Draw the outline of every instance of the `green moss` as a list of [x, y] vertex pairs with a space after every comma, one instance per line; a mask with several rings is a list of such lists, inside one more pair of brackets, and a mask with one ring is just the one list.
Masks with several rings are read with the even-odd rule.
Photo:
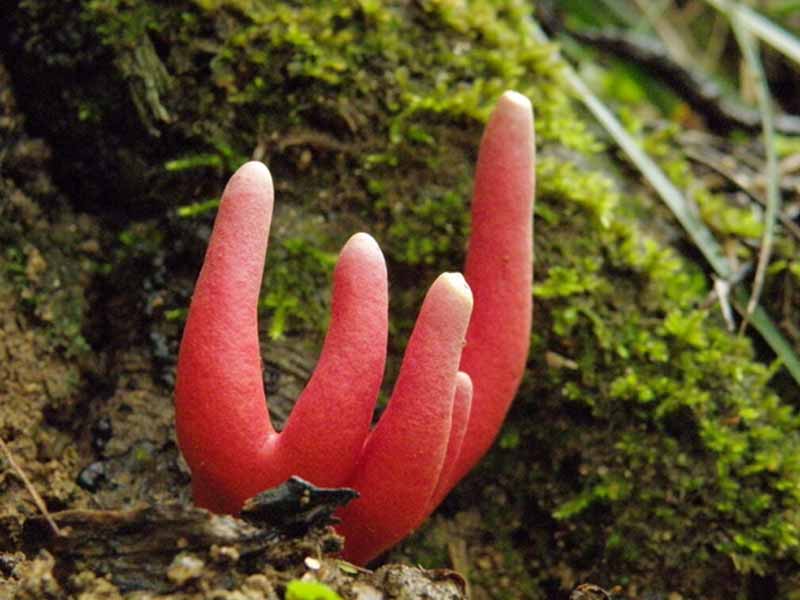
[[91, 257], [76, 248], [87, 235], [87, 231], [74, 222], [74, 215], [62, 211], [50, 217], [53, 221], [42, 220], [38, 210], [32, 215], [25, 215], [19, 204], [31, 202], [20, 191], [10, 191], [12, 187], [0, 185], [0, 194], [5, 190], [10, 198], [14, 192], [18, 206], [8, 202], [6, 218], [0, 229], [0, 241], [5, 247], [0, 259], [0, 274], [14, 286], [22, 307], [42, 325], [53, 348], [60, 350], [70, 359], [86, 358], [89, 346], [83, 332], [87, 303], [84, 290], [87, 280], [97, 266]]
[[[410, 205], [398, 203], [385, 208], [391, 213], [386, 217], [390, 223], [386, 235], [390, 255], [399, 262], [411, 265], [427, 264], [432, 265], [460, 251], [459, 243], [465, 238], [467, 227], [467, 211], [464, 203], [465, 191], [460, 194], [453, 190], [441, 189], [434, 196], [420, 197], [416, 203]], [[380, 204], [375, 208], [384, 208]]]
[[261, 303], [270, 316], [269, 336], [274, 339], [280, 338], [290, 329], [312, 331], [317, 330], [321, 332], [327, 329], [330, 277], [337, 255], [322, 250], [309, 240], [301, 238], [291, 238], [281, 241], [279, 245], [271, 247], [269, 265], [265, 275], [264, 294]]
[[730, 205], [730, 201], [716, 194], [712, 194], [705, 190], [698, 190], [693, 196], [700, 209], [701, 215], [706, 223], [715, 231], [721, 235], [747, 239], [760, 238], [763, 234], [764, 227], [762, 218], [750, 210]]
[[286, 600], [341, 600], [341, 596], [325, 584], [319, 582], [309, 581], [293, 580], [287, 583], [285, 597]]
[[[559, 558], [580, 566], [587, 555], [601, 556], [604, 571], [615, 574], [606, 583], [613, 584], [621, 574], [650, 588], [701, 595], [729, 584], [731, 593], [742, 585], [748, 573], [773, 574], [800, 560], [798, 495], [800, 491], [800, 416], [767, 387], [775, 371], [755, 362], [749, 341], [726, 332], [716, 310], [702, 308], [708, 293], [701, 273], [669, 250], [645, 237], [622, 216], [631, 198], [616, 196], [608, 182], [587, 189], [587, 177], [566, 161], [557, 169], [540, 164], [537, 214], [548, 214], [548, 219], [537, 219], [536, 331], [532, 378], [520, 395], [511, 417], [533, 454], [513, 456], [501, 448], [488, 468], [497, 479], [497, 468], [519, 483], [518, 462], [537, 465], [528, 470], [529, 492], [553, 519], [539, 534], [556, 536], [563, 544]], [[579, 365], [578, 369], [547, 367], [538, 350], [545, 348]], [[507, 509], [500, 508], [493, 526], [502, 529], [508, 521]], [[681, 572], [686, 579], [670, 580], [666, 573]], [[655, 578], [646, 565], [659, 565]]]

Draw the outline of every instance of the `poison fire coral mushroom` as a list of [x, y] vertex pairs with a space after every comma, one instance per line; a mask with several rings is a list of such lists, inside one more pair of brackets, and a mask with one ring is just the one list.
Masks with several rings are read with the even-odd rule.
[[340, 511], [340, 531], [346, 535], [345, 556], [356, 562], [366, 562], [416, 528], [489, 447], [501, 425], [522, 376], [528, 349], [531, 314], [533, 155], [532, 111], [528, 99], [509, 91], [499, 100], [481, 143], [473, 204], [473, 232], [469, 247], [465, 279], [457, 274], [442, 274], [428, 291], [410, 340], [389, 406], [373, 431], [369, 427], [384, 368], [388, 326], [386, 269], [380, 249], [371, 237], [362, 233], [354, 235], [343, 248], [335, 269], [331, 321], [319, 362], [281, 434], [270, 423], [262, 382], [257, 320], [257, 306], [272, 211], [273, 189], [269, 171], [261, 163], [249, 162], [236, 172], [226, 187], [193, 298], [179, 354], [176, 390], [176, 416], [179, 445], [192, 471], [193, 493], [197, 504], [217, 512], [237, 513], [247, 498], [296, 474], [320, 486], [353, 486], [362, 496]]
[[[430, 514], [432, 500], [441, 476], [456, 413], [456, 438], [462, 437], [471, 396], [471, 385], [468, 376], [462, 373], [456, 378], [464, 338], [472, 309], [472, 294], [460, 274], [443, 274], [436, 280], [427, 295], [409, 341], [399, 375], [387, 409], [367, 440], [350, 485], [362, 495], [339, 512], [342, 522], [339, 530], [346, 538], [345, 558], [357, 563], [366, 562], [407, 535]], [[452, 445], [460, 445], [457, 438]]]
[[463, 446], [449, 483], [443, 486], [441, 498], [473, 467], [489, 448], [499, 431], [524, 373], [529, 349], [532, 314], [534, 167], [535, 157], [532, 108], [529, 99], [515, 92], [506, 92], [500, 99], [485, 129], [478, 156], [472, 205], [472, 227], [464, 273], [474, 295], [474, 309], [460, 366], [472, 379], [474, 387], [472, 408]]

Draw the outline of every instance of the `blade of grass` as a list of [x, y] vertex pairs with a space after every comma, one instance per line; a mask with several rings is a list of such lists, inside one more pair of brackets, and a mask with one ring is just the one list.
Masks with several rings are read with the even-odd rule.
[[756, 272], [754, 277], [753, 288], [740, 328], [740, 333], [744, 331], [750, 318], [758, 304], [771, 254], [773, 244], [775, 223], [780, 209], [781, 199], [778, 180], [778, 163], [774, 135], [774, 116], [772, 106], [772, 100], [761, 61], [752, 36], [741, 20], [737, 12], [732, 11], [728, 16], [742, 54], [751, 73], [754, 78], [759, 109], [761, 115], [766, 161], [765, 170], [767, 207], [764, 219], [765, 225]]
[[[692, 240], [718, 275], [727, 281], [734, 273], [724, 254], [722, 248], [705, 225], [693, 211], [681, 193], [667, 178], [663, 172], [631, 136], [627, 132], [615, 116], [589, 89], [582, 79], [572, 68], [565, 64], [564, 73], [566, 81], [586, 107], [601, 124], [625, 153], [629, 159], [643, 174], [687, 232]], [[540, 41], [549, 41], [543, 31], [538, 30], [541, 36]]]
[[701, 53], [694, 47], [689, 47], [690, 40], [680, 34], [664, 15], [670, 2], [655, 3], [650, 0], [634, 0], [634, 3], [668, 50], [673, 59], [681, 65], [686, 65], [691, 63], [695, 57]]
[[800, 40], [789, 32], [774, 23], [762, 15], [754, 11], [750, 8], [740, 3], [726, 0], [704, 0], [710, 5], [721, 12], [737, 18], [742, 26], [758, 38], [800, 65]]
[[[667, 205], [718, 276], [723, 280], [731, 281], [735, 275], [719, 244], [706, 226], [690, 209], [682, 193], [671, 183], [663, 172], [626, 131], [612, 113], [589, 89], [573, 68], [565, 61], [563, 71], [565, 80], [586, 107], [608, 132]], [[800, 360], [768, 315], [760, 306], [756, 306], [751, 317], [750, 322], [780, 359], [795, 381], [800, 385]], [[541, 43], [550, 43], [549, 38], [535, 22], [531, 22], [531, 34]]]
[[714, 70], [719, 63], [724, 53], [730, 26], [728, 20], [717, 13], [714, 17], [712, 28], [707, 41], [702, 60], [703, 70], [710, 72]]
[[[750, 323], [756, 329], [772, 350], [778, 356], [794, 379], [800, 383], [800, 360], [790, 344], [775, 325], [767, 313], [760, 305], [756, 306], [750, 317]], [[745, 304], [748, 300], [746, 292], [738, 288], [733, 294], [737, 310], [742, 314], [745, 309]]]

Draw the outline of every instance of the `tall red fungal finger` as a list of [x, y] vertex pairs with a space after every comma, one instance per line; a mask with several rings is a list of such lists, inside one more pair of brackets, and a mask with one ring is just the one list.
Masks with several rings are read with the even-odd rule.
[[459, 371], [456, 376], [456, 382], [451, 420], [451, 429], [442, 470], [435, 490], [428, 507], [428, 513], [432, 512], [441, 502], [455, 483], [453, 479], [469, 420], [473, 391], [472, 381], [466, 373]]
[[293, 409], [278, 443], [279, 454], [298, 466], [291, 472], [322, 486], [338, 486], [350, 477], [369, 430], [384, 371], [388, 332], [388, 287], [385, 263], [379, 247], [372, 237], [360, 232], [349, 239], [341, 253], [335, 270], [331, 321], [320, 358], [309, 383]]
[[179, 445], [193, 473], [193, 487], [198, 503], [212, 509], [226, 512], [245, 492], [247, 481], [258, 475], [260, 467], [256, 458], [265, 439], [274, 433], [269, 420], [263, 388], [257, 322], [257, 305], [273, 205], [273, 187], [269, 170], [260, 162], [248, 162], [235, 173], [225, 188], [201, 272], [195, 288], [178, 357], [176, 389], [176, 420]]
[[345, 537], [344, 558], [359, 563], [366, 562], [404, 537], [428, 516], [429, 503], [440, 477], [450, 435], [452, 407], [459, 361], [472, 305], [472, 296], [461, 274], [448, 273], [438, 277], [427, 294], [407, 347], [396, 385], [387, 409], [367, 441], [350, 485], [362, 495], [339, 512], [342, 522], [338, 529]]
[[519, 93], [508, 91], [501, 97], [486, 127], [479, 151], [472, 208], [472, 228], [466, 262], [465, 275], [474, 295], [474, 307], [460, 368], [472, 377], [474, 389], [469, 424], [453, 479], [453, 484], [464, 476], [486, 452], [498, 433], [524, 372], [529, 348], [532, 313], [534, 164], [535, 156], [532, 107], [530, 101]]

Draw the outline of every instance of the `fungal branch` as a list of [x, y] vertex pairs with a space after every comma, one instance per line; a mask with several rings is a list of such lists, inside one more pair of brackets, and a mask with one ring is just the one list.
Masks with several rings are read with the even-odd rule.
[[331, 320], [319, 361], [281, 434], [270, 423], [263, 386], [257, 322], [257, 308], [275, 194], [270, 174], [263, 164], [251, 161], [240, 168], [226, 186], [190, 307], [179, 354], [176, 388], [176, 419], [179, 445], [192, 471], [192, 486], [195, 503], [218, 513], [238, 513], [245, 500], [296, 475], [323, 487], [353, 486], [361, 496], [338, 513], [345, 541], [344, 557], [364, 564], [417, 528], [489, 448], [501, 426], [525, 369], [531, 326], [533, 164], [534, 160], [533, 116], [529, 100], [513, 91], [503, 94], [488, 123], [480, 146], [472, 210], [472, 229], [464, 277], [454, 272], [440, 275], [428, 291], [410, 339], [389, 405], [374, 429], [369, 428], [385, 365], [388, 330], [388, 294], [385, 261], [376, 241], [365, 233], [355, 234], [343, 247], [334, 270]]

